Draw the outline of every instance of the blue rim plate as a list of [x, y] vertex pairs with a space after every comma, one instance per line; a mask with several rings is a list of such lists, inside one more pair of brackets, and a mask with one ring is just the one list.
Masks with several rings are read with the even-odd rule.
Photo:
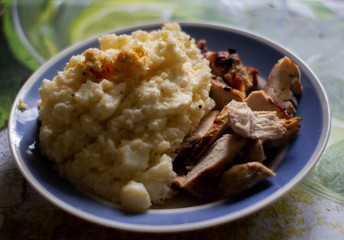
[[[232, 201], [221, 201], [195, 206], [176, 208], [152, 209], [144, 213], [132, 213], [97, 200], [77, 190], [65, 180], [60, 178], [52, 168], [50, 162], [42, 156], [36, 146], [38, 139], [38, 112], [36, 103], [39, 98], [38, 90], [44, 78], [51, 79], [64, 68], [72, 55], [80, 54], [90, 47], [99, 47], [96, 36], [74, 45], [66, 49], [40, 67], [25, 83], [15, 99], [11, 112], [8, 129], [11, 150], [19, 169], [29, 183], [43, 196], [59, 207], [70, 213], [92, 222], [106, 226], [135, 231], [154, 232], [167, 232], [191, 230], [208, 227], [237, 219], [252, 213], [266, 206], [279, 198], [301, 181], [316, 163], [322, 154], [328, 140], [330, 128], [330, 115], [328, 99], [320, 82], [307, 65], [298, 57], [283, 47], [258, 35], [242, 30], [214, 23], [188, 22], [180, 22], [182, 29], [197, 40], [206, 39], [209, 49], [214, 51], [225, 50], [232, 48], [236, 49], [240, 56], [244, 65], [256, 67], [260, 72], [260, 76], [266, 78], [274, 64], [283, 56], [287, 56], [299, 66], [302, 76], [301, 80], [304, 90], [300, 99], [297, 111], [297, 115], [303, 118], [299, 134], [291, 143], [282, 159], [275, 168], [276, 176], [271, 178], [259, 187], [239, 199]], [[161, 22], [122, 28], [112, 32], [119, 34], [129, 34], [135, 30], [151, 30], [161, 28]], [[28, 105], [29, 109], [23, 112], [19, 111], [17, 106], [21, 100]]]

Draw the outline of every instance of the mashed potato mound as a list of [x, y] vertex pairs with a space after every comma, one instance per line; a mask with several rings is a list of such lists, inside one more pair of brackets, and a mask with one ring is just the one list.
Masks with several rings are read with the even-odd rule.
[[172, 165], [176, 150], [180, 145], [184, 137], [197, 126], [201, 118], [215, 105], [209, 95], [210, 85], [209, 81], [210, 71], [207, 60], [203, 58], [193, 39], [181, 30], [179, 24], [165, 23], [162, 29], [150, 32], [136, 31], [129, 35], [106, 35], [99, 38], [100, 48], [87, 49], [83, 54], [72, 57], [67, 65], [52, 81], [44, 79], [39, 91], [41, 98], [39, 102], [39, 118], [42, 124], [40, 130], [40, 147], [42, 154], [54, 162], [54, 166], [61, 175], [80, 188], [131, 209], [144, 210], [150, 207], [152, 203], [159, 203], [173, 195], [171, 185], [175, 176]]

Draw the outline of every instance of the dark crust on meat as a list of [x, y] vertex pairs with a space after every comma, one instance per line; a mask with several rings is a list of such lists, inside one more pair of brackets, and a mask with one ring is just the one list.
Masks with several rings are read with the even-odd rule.
[[[181, 147], [177, 152], [177, 160], [183, 161], [174, 161], [174, 169], [177, 175], [172, 185], [176, 190], [184, 191], [198, 199], [206, 201], [222, 198], [232, 198], [246, 191], [264, 179], [274, 176], [274, 172], [262, 163], [266, 158], [265, 149], [277, 147], [285, 144], [299, 132], [301, 118], [288, 114], [288, 104], [284, 106], [276, 101], [263, 90], [258, 91], [258, 76], [259, 72], [256, 68], [243, 66], [236, 50], [230, 48], [226, 51], [213, 52], [208, 50], [205, 40], [200, 40], [197, 45], [204, 57], [209, 60], [212, 76], [210, 80], [212, 85], [210, 95], [216, 102], [215, 109], [221, 111], [213, 121], [211, 127], [207, 126], [196, 138], [191, 137], [182, 143]], [[259, 135], [256, 139], [250, 139], [250, 136], [235, 134], [235, 125], [228, 124], [232, 119], [229, 113], [232, 102], [239, 102], [250, 105], [251, 110], [256, 114], [272, 114], [285, 122], [284, 127], [286, 131], [277, 132], [281, 138], [270, 140]], [[291, 91], [301, 92], [301, 85], [293, 84]], [[183, 172], [176, 171], [175, 166], [182, 165]], [[264, 127], [264, 133], [270, 133]], [[272, 119], [266, 118], [269, 123]]]
[[206, 46], [206, 41], [204, 40], [199, 40], [197, 44], [197, 47], [200, 49], [202, 54], [206, 53], [207, 51], [208, 53], [208, 48]]
[[174, 181], [173, 185], [176, 189], [180, 189], [185, 191], [194, 196], [200, 200], [210, 200], [214, 195], [218, 180], [222, 173], [234, 159], [240, 151], [245, 144], [246, 140], [236, 134], [231, 135], [225, 134], [222, 138], [217, 140], [211, 147], [200, 160], [198, 164], [189, 172], [184, 176], [177, 176]]
[[227, 126], [228, 116], [228, 107], [225, 106], [217, 116], [214, 121], [214, 122], [212, 126], [207, 132], [203, 138], [195, 144], [192, 152], [190, 157], [193, 159], [199, 159], [208, 149], [219, 137], [230, 130], [228, 124]]
[[211, 69], [213, 75], [217, 77], [221, 77], [226, 84], [233, 89], [237, 89], [245, 94], [252, 88], [257, 86], [258, 82], [258, 77], [259, 72], [256, 68], [243, 66], [239, 56], [235, 49], [228, 48], [228, 51], [223, 51], [213, 52], [208, 50], [205, 40], [201, 40], [196, 44], [201, 51], [204, 57], [209, 60], [209, 65]]

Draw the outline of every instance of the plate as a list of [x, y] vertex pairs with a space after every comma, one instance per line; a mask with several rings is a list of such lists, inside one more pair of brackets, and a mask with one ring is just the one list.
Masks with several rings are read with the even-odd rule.
[[[99, 47], [96, 36], [74, 45], [66, 49], [41, 66], [27, 81], [23, 86], [15, 99], [10, 115], [8, 130], [11, 150], [18, 167], [26, 179], [40, 194], [59, 207], [72, 214], [92, 222], [106, 226], [135, 231], [148, 232], [172, 232], [199, 229], [235, 220], [261, 209], [279, 198], [301, 181], [317, 162], [323, 152], [329, 136], [330, 126], [330, 116], [328, 99], [320, 82], [308, 66], [294, 54], [278, 44], [256, 34], [242, 30], [218, 24], [195, 22], [180, 22], [181, 29], [197, 40], [206, 39], [208, 48], [213, 51], [225, 50], [229, 48], [236, 49], [239, 54], [244, 65], [257, 68], [260, 72], [260, 77], [267, 78], [273, 66], [280, 58], [287, 56], [295, 62], [300, 68], [303, 91], [297, 110], [297, 115], [303, 118], [300, 131], [296, 138], [290, 143], [287, 150], [275, 167], [276, 176], [261, 184], [240, 198], [230, 201], [221, 201], [198, 205], [174, 207], [169, 206], [159, 209], [152, 209], [142, 213], [133, 213], [95, 199], [78, 190], [65, 180], [61, 178], [52, 168], [51, 162], [42, 157], [37, 147], [39, 123], [38, 118], [38, 111], [36, 103], [39, 98], [38, 90], [43, 79], [51, 79], [64, 68], [71, 56], [79, 54], [91, 47]], [[139, 29], [148, 31], [161, 28], [162, 23], [150, 23], [152, 24], [139, 25], [118, 29], [112, 32], [119, 34], [129, 34], [133, 31]], [[23, 112], [18, 109], [20, 99], [30, 108]]]

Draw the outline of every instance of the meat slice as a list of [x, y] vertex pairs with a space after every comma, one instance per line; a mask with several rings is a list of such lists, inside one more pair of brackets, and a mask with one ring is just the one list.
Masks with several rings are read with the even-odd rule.
[[272, 148], [281, 147], [286, 144], [292, 139], [293, 139], [300, 129], [300, 125], [299, 122], [303, 119], [299, 117], [294, 117], [290, 119], [286, 119], [283, 124], [286, 130], [286, 134], [282, 137], [277, 139], [266, 139], [264, 142], [264, 146], [267, 148]]
[[228, 124], [234, 132], [245, 138], [260, 139], [263, 143], [267, 140], [270, 141], [274, 141], [283, 139], [288, 140], [294, 137], [299, 130], [300, 127], [299, 122], [302, 118], [296, 117], [289, 119], [279, 119], [275, 111], [252, 111], [248, 106], [246, 102], [231, 101], [227, 106], [229, 110], [228, 113], [228, 117], [229, 119]]
[[203, 200], [208, 200], [212, 198], [215, 192], [218, 176], [227, 168], [230, 163], [237, 155], [245, 144], [246, 140], [235, 134], [226, 134], [217, 140], [200, 160], [196, 166], [184, 176], [177, 176], [174, 181], [174, 186], [178, 188], [186, 191], [197, 198]]
[[[208, 51], [205, 56], [209, 61], [209, 63], [211, 70], [213, 74], [222, 78], [224, 78], [224, 76], [232, 67], [235, 63], [234, 64], [235, 59], [232, 58], [229, 53], [225, 51], [221, 51], [217, 52]], [[239, 58], [236, 54], [236, 58], [238, 62], [239, 64], [240, 62]]]
[[216, 117], [213, 123], [209, 129], [206, 133], [200, 140], [195, 143], [190, 157], [193, 159], [198, 160], [209, 148], [216, 140], [224, 134], [229, 132], [230, 128], [228, 124], [227, 123], [229, 119], [228, 117], [229, 111], [228, 103], [220, 112]]
[[219, 111], [214, 110], [210, 112], [207, 115], [201, 119], [199, 124], [195, 130], [194, 130], [190, 136], [185, 137], [185, 138], [182, 143], [180, 148], [177, 151], [178, 156], [175, 160], [175, 162], [188, 158], [191, 152], [195, 145], [201, 141], [201, 140], [207, 133], [212, 126], [216, 118], [216, 117], [219, 113]]
[[209, 130], [213, 124], [216, 118], [220, 111], [214, 110], [210, 112], [206, 115], [206, 116], [202, 118], [199, 124], [195, 130], [189, 138], [187, 138], [187, 140], [192, 142], [197, 141], [204, 137], [205, 135]]
[[302, 91], [302, 87], [300, 81], [300, 77], [301, 73], [297, 65], [294, 64], [292, 60], [287, 57], [284, 57], [277, 62], [273, 68], [267, 80], [263, 90], [278, 104], [284, 107], [287, 112], [292, 116], [294, 116], [296, 112], [295, 108], [298, 104], [295, 96], [300, 94]]
[[247, 81], [247, 85], [245, 86], [246, 90], [248, 90], [252, 88], [257, 86], [258, 84], [258, 78], [259, 72], [256, 68], [252, 67], [244, 67], [244, 74], [246, 75]]
[[256, 185], [259, 182], [269, 177], [275, 176], [274, 172], [261, 163], [257, 162], [247, 162], [249, 163], [240, 164], [232, 166], [231, 168], [223, 173], [219, 181], [217, 188], [217, 198], [223, 198], [234, 197]]
[[[222, 51], [216, 52], [208, 51], [203, 54], [208, 59], [210, 63], [210, 67], [214, 75], [222, 78], [227, 85], [232, 88], [236, 89], [244, 94], [250, 89], [256, 86], [258, 82], [258, 77], [259, 72], [256, 68], [243, 66], [239, 56], [234, 49], [228, 49], [228, 51]], [[202, 50], [205, 46], [203, 43], [199, 44]]]
[[245, 98], [245, 94], [243, 92], [231, 87], [224, 82], [221, 77], [215, 77], [210, 79], [211, 84], [210, 97], [215, 101], [216, 105], [216, 109], [221, 109], [232, 100], [241, 101]]
[[260, 91], [252, 91], [244, 101], [253, 111], [275, 111], [278, 117], [287, 119], [291, 117], [288, 114], [283, 107], [279, 105], [270, 97], [262, 90], [258, 90]]
[[247, 139], [247, 141], [243, 148], [240, 152], [240, 156], [243, 160], [245, 162], [263, 162], [266, 158], [263, 145], [261, 140], [257, 139]]

